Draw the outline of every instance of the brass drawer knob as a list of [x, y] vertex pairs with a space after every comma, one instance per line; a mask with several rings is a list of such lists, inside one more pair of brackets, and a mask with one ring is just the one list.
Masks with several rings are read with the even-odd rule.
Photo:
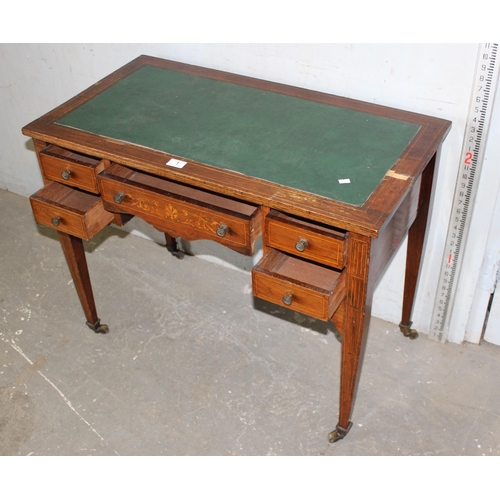
[[296, 250], [303, 253], [308, 245], [308, 241], [304, 238], [300, 238], [298, 242], [295, 245]]
[[55, 217], [51, 219], [51, 221], [54, 226], [59, 226], [61, 221], [61, 217], [59, 216], [57, 217]]
[[122, 192], [118, 192], [118, 193], [114, 195], [113, 199], [115, 203], [120, 204], [125, 198], [125, 194]]
[[72, 175], [72, 172], [68, 170], [61, 172], [61, 177], [65, 180], [69, 180], [71, 175]]
[[288, 294], [284, 296], [283, 296], [282, 300], [284, 304], [288, 306], [292, 305], [292, 303], [293, 299], [292, 294]]
[[217, 235], [220, 237], [225, 237], [227, 233], [228, 235], [229, 230], [228, 226], [224, 224], [220, 224], [216, 231]]

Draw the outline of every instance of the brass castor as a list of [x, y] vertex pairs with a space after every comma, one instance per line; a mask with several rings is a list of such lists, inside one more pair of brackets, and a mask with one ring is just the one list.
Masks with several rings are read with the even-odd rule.
[[166, 247], [167, 249], [172, 255], [178, 259], [183, 259], [185, 255], [185, 251], [184, 253], [179, 247], [179, 245], [177, 239], [165, 233], [166, 241]]
[[178, 259], [183, 259], [185, 255], [185, 253], [179, 250], [180, 251], [173, 251], [169, 250], [172, 255]]
[[336, 429], [328, 434], [328, 439], [330, 443], [334, 443], [344, 438], [352, 427], [352, 422], [349, 422], [347, 429], [343, 428], [338, 425], [337, 424]]
[[419, 334], [418, 334], [417, 330], [411, 328], [412, 323], [411, 321], [408, 325], [404, 325], [401, 323], [399, 324], [400, 330], [403, 334], [404, 336], [413, 340], [418, 338]]
[[99, 319], [93, 324], [87, 321], [86, 325], [92, 330], [96, 333], [103, 334], [109, 333], [109, 329], [108, 325], [100, 323], [100, 319]]

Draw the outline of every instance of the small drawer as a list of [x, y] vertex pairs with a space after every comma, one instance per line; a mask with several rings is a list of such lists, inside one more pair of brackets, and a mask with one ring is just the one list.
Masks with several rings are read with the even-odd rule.
[[346, 262], [346, 233], [338, 230], [286, 215], [275, 210], [271, 210], [265, 219], [264, 240], [265, 245], [300, 257], [309, 260], [339, 269], [344, 269]]
[[286, 255], [278, 251], [271, 249], [252, 270], [252, 276], [253, 294], [257, 297], [327, 322], [333, 315], [345, 297], [345, 275], [334, 270]]
[[97, 176], [106, 209], [118, 212], [137, 215], [161, 231], [167, 232], [172, 236], [181, 237], [187, 240], [208, 239], [218, 242], [240, 253], [247, 255], [253, 255], [255, 242], [261, 233], [260, 207], [231, 199], [223, 196], [132, 170], [117, 164], [112, 164]]
[[51, 182], [30, 197], [30, 201], [35, 219], [39, 223], [53, 228], [57, 230], [86, 240], [90, 239], [102, 229], [114, 220], [114, 214], [108, 212], [104, 209], [101, 197], [76, 190], [62, 184]]
[[57, 146], [51, 145], [41, 151], [39, 155], [42, 172], [45, 178], [51, 180], [74, 186], [93, 193], [99, 193], [96, 175], [104, 168], [104, 161], [64, 149]]

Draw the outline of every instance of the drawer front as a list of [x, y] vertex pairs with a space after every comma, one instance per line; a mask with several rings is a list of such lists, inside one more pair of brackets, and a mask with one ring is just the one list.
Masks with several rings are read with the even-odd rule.
[[105, 171], [99, 176], [100, 190], [107, 209], [119, 212], [132, 214], [140, 217], [158, 229], [169, 233], [174, 236], [179, 236], [187, 240], [206, 239], [214, 240], [239, 252], [248, 255], [253, 254], [255, 241], [260, 234], [259, 219], [259, 207], [252, 207], [253, 213], [249, 215], [232, 212], [228, 210], [202, 204], [195, 200], [191, 200], [148, 186], [142, 186], [114, 178]]
[[346, 233], [304, 222], [272, 210], [265, 219], [264, 240], [265, 245], [316, 262], [339, 269], [344, 269], [346, 261]]
[[105, 211], [101, 199], [97, 196], [78, 191], [58, 183], [51, 182], [29, 198], [35, 219], [39, 223], [83, 239], [88, 240], [114, 220], [114, 214]]
[[304, 262], [272, 250], [252, 269], [252, 278], [253, 294], [259, 298], [324, 321], [329, 321], [345, 297], [345, 278], [344, 274], [309, 263]]
[[99, 193], [96, 175], [104, 168], [104, 162], [99, 160], [69, 151], [52, 145], [41, 151], [39, 155], [41, 168], [43, 174], [46, 179], [56, 181], [71, 186], [77, 187], [93, 193]]

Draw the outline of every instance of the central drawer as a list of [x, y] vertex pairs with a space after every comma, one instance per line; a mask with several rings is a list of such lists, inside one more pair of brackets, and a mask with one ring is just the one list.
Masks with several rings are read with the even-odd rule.
[[293, 310], [324, 321], [329, 321], [345, 297], [345, 273], [343, 273], [284, 254], [271, 248], [267, 253], [252, 270], [252, 277], [253, 295], [260, 298], [279, 305], [287, 307]]
[[209, 239], [220, 243], [240, 253], [247, 255], [253, 255], [255, 243], [261, 232], [260, 207], [212, 193], [133, 170], [118, 164], [112, 164], [97, 176], [106, 209], [111, 211], [132, 214], [140, 217], [161, 231], [168, 232], [171, 236], [180, 237], [186, 240]]

